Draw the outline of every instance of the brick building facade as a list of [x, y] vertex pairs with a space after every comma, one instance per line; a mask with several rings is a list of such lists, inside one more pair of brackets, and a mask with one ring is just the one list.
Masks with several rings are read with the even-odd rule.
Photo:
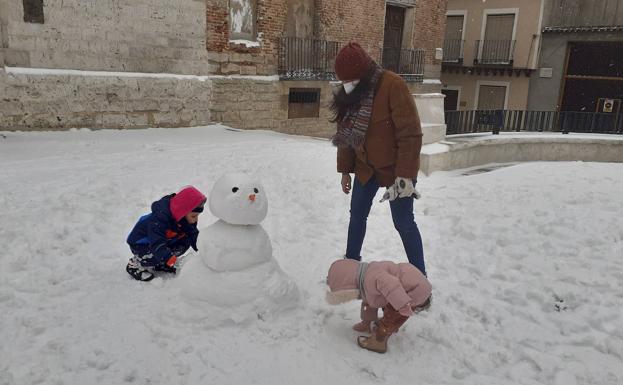
[[328, 109], [332, 94], [333, 60], [340, 46], [351, 40], [359, 41], [381, 65], [405, 75], [413, 92], [439, 92], [441, 63], [434, 50], [442, 46], [446, 1], [382, 0], [339, 1], [335, 0], [191, 0], [175, 4], [164, 0], [85, 2], [77, 0], [24, 0], [20, 2], [0, 0], [0, 58], [7, 69], [0, 71], [0, 129], [31, 129], [35, 128], [184, 126], [221, 122], [239, 128], [265, 128], [291, 133], [326, 136], [333, 130]]

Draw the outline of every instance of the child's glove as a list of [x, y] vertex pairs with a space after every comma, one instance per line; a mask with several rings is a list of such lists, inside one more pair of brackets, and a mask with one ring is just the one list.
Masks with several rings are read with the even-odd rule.
[[398, 198], [411, 197], [418, 199], [422, 196], [419, 193], [415, 188], [415, 183], [410, 179], [401, 177], [397, 177], [393, 185], [388, 187], [382, 198], [380, 202], [383, 202], [387, 200], [392, 201]]
[[177, 260], [177, 256], [176, 255], [172, 255], [166, 262], [166, 266], [171, 267], [173, 267], [175, 264]]
[[160, 265], [158, 265], [154, 268], [157, 272], [158, 271], [169, 273], [176, 274], [177, 269], [173, 266], [170, 267], [164, 264]]

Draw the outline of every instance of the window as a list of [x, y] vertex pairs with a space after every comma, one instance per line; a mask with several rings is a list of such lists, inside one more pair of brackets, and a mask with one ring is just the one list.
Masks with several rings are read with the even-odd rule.
[[43, 0], [23, 0], [24, 17], [24, 21], [30, 23], [37, 23], [44, 24]]
[[229, 11], [230, 15], [229, 19], [230, 29], [230, 40], [240, 39], [252, 41], [256, 41], [256, 23], [257, 5], [256, 0], [229, 0]]
[[478, 103], [477, 110], [501, 110], [505, 109], [507, 88], [506, 86], [486, 85], [480, 85], [478, 95]]
[[463, 58], [462, 48], [463, 44], [463, 28], [465, 19], [464, 15], [448, 15], [446, 21], [447, 22], [444, 43], [444, 61], [458, 61]]
[[486, 17], [486, 25], [484, 35], [484, 39], [481, 46], [481, 62], [487, 64], [505, 64], [511, 62], [515, 43], [514, 38], [515, 18], [515, 14], [488, 14]]
[[320, 89], [292, 88], [289, 91], [289, 96], [288, 119], [303, 118], [315, 118], [319, 117], [320, 105]]

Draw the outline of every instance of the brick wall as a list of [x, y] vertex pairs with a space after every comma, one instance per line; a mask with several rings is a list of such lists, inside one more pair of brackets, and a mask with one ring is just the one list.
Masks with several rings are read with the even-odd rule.
[[229, 75], [233, 74], [248, 75], [271, 75], [277, 73], [277, 64], [280, 39], [286, 29], [287, 0], [257, 0], [257, 47], [243, 44], [237, 44], [231, 41], [230, 34], [228, 0], [207, 0], [207, 47], [209, 52], [208, 56], [211, 73]]
[[207, 74], [208, 69], [205, 36], [206, 25], [205, 10], [205, 0], [188, 0], [177, 2], [165, 0], [110, 0], [94, 1], [72, 0], [44, 0], [45, 24], [27, 23], [23, 21], [23, 2], [2, 0], [4, 5], [0, 4], [5, 22], [7, 46], [3, 57], [8, 66], [140, 72], [161, 72], [187, 74]]
[[446, 20], [447, 0], [428, 0], [426, 1], [418, 1], [416, 4], [414, 41], [414, 45], [419, 48], [423, 48], [427, 50], [426, 60], [427, 70], [425, 77], [432, 78], [440, 78], [441, 60], [435, 60], [435, 49], [443, 47]]
[[342, 45], [352, 40], [361, 44], [375, 60], [380, 61], [380, 52], [383, 44], [384, 28], [385, 0], [362, 0], [356, 1], [318, 0], [316, 4], [316, 20], [315, 27], [319, 38], [331, 41], [338, 41]]
[[[323, 39], [337, 41], [343, 44], [351, 40], [359, 42], [379, 63], [383, 44], [386, 2], [381, 0], [342, 1], [330, 0], [316, 1], [316, 13], [315, 28], [319, 37]], [[426, 77], [438, 79], [441, 67], [441, 61], [434, 59], [435, 49], [442, 47], [445, 28], [445, 16], [447, 5], [447, 0], [417, 1], [415, 9], [408, 10], [405, 23], [413, 23], [404, 27], [407, 32], [402, 45], [408, 48], [422, 48], [427, 50], [426, 59]]]

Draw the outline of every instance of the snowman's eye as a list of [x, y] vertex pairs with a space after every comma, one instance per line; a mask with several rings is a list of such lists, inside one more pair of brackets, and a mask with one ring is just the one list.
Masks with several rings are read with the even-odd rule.
[[257, 188], [254, 188], [254, 191], [256, 194], [260, 192], [259, 191]]
[[232, 190], [233, 193], [235, 193], [240, 189], [237, 187], [233, 187]]

